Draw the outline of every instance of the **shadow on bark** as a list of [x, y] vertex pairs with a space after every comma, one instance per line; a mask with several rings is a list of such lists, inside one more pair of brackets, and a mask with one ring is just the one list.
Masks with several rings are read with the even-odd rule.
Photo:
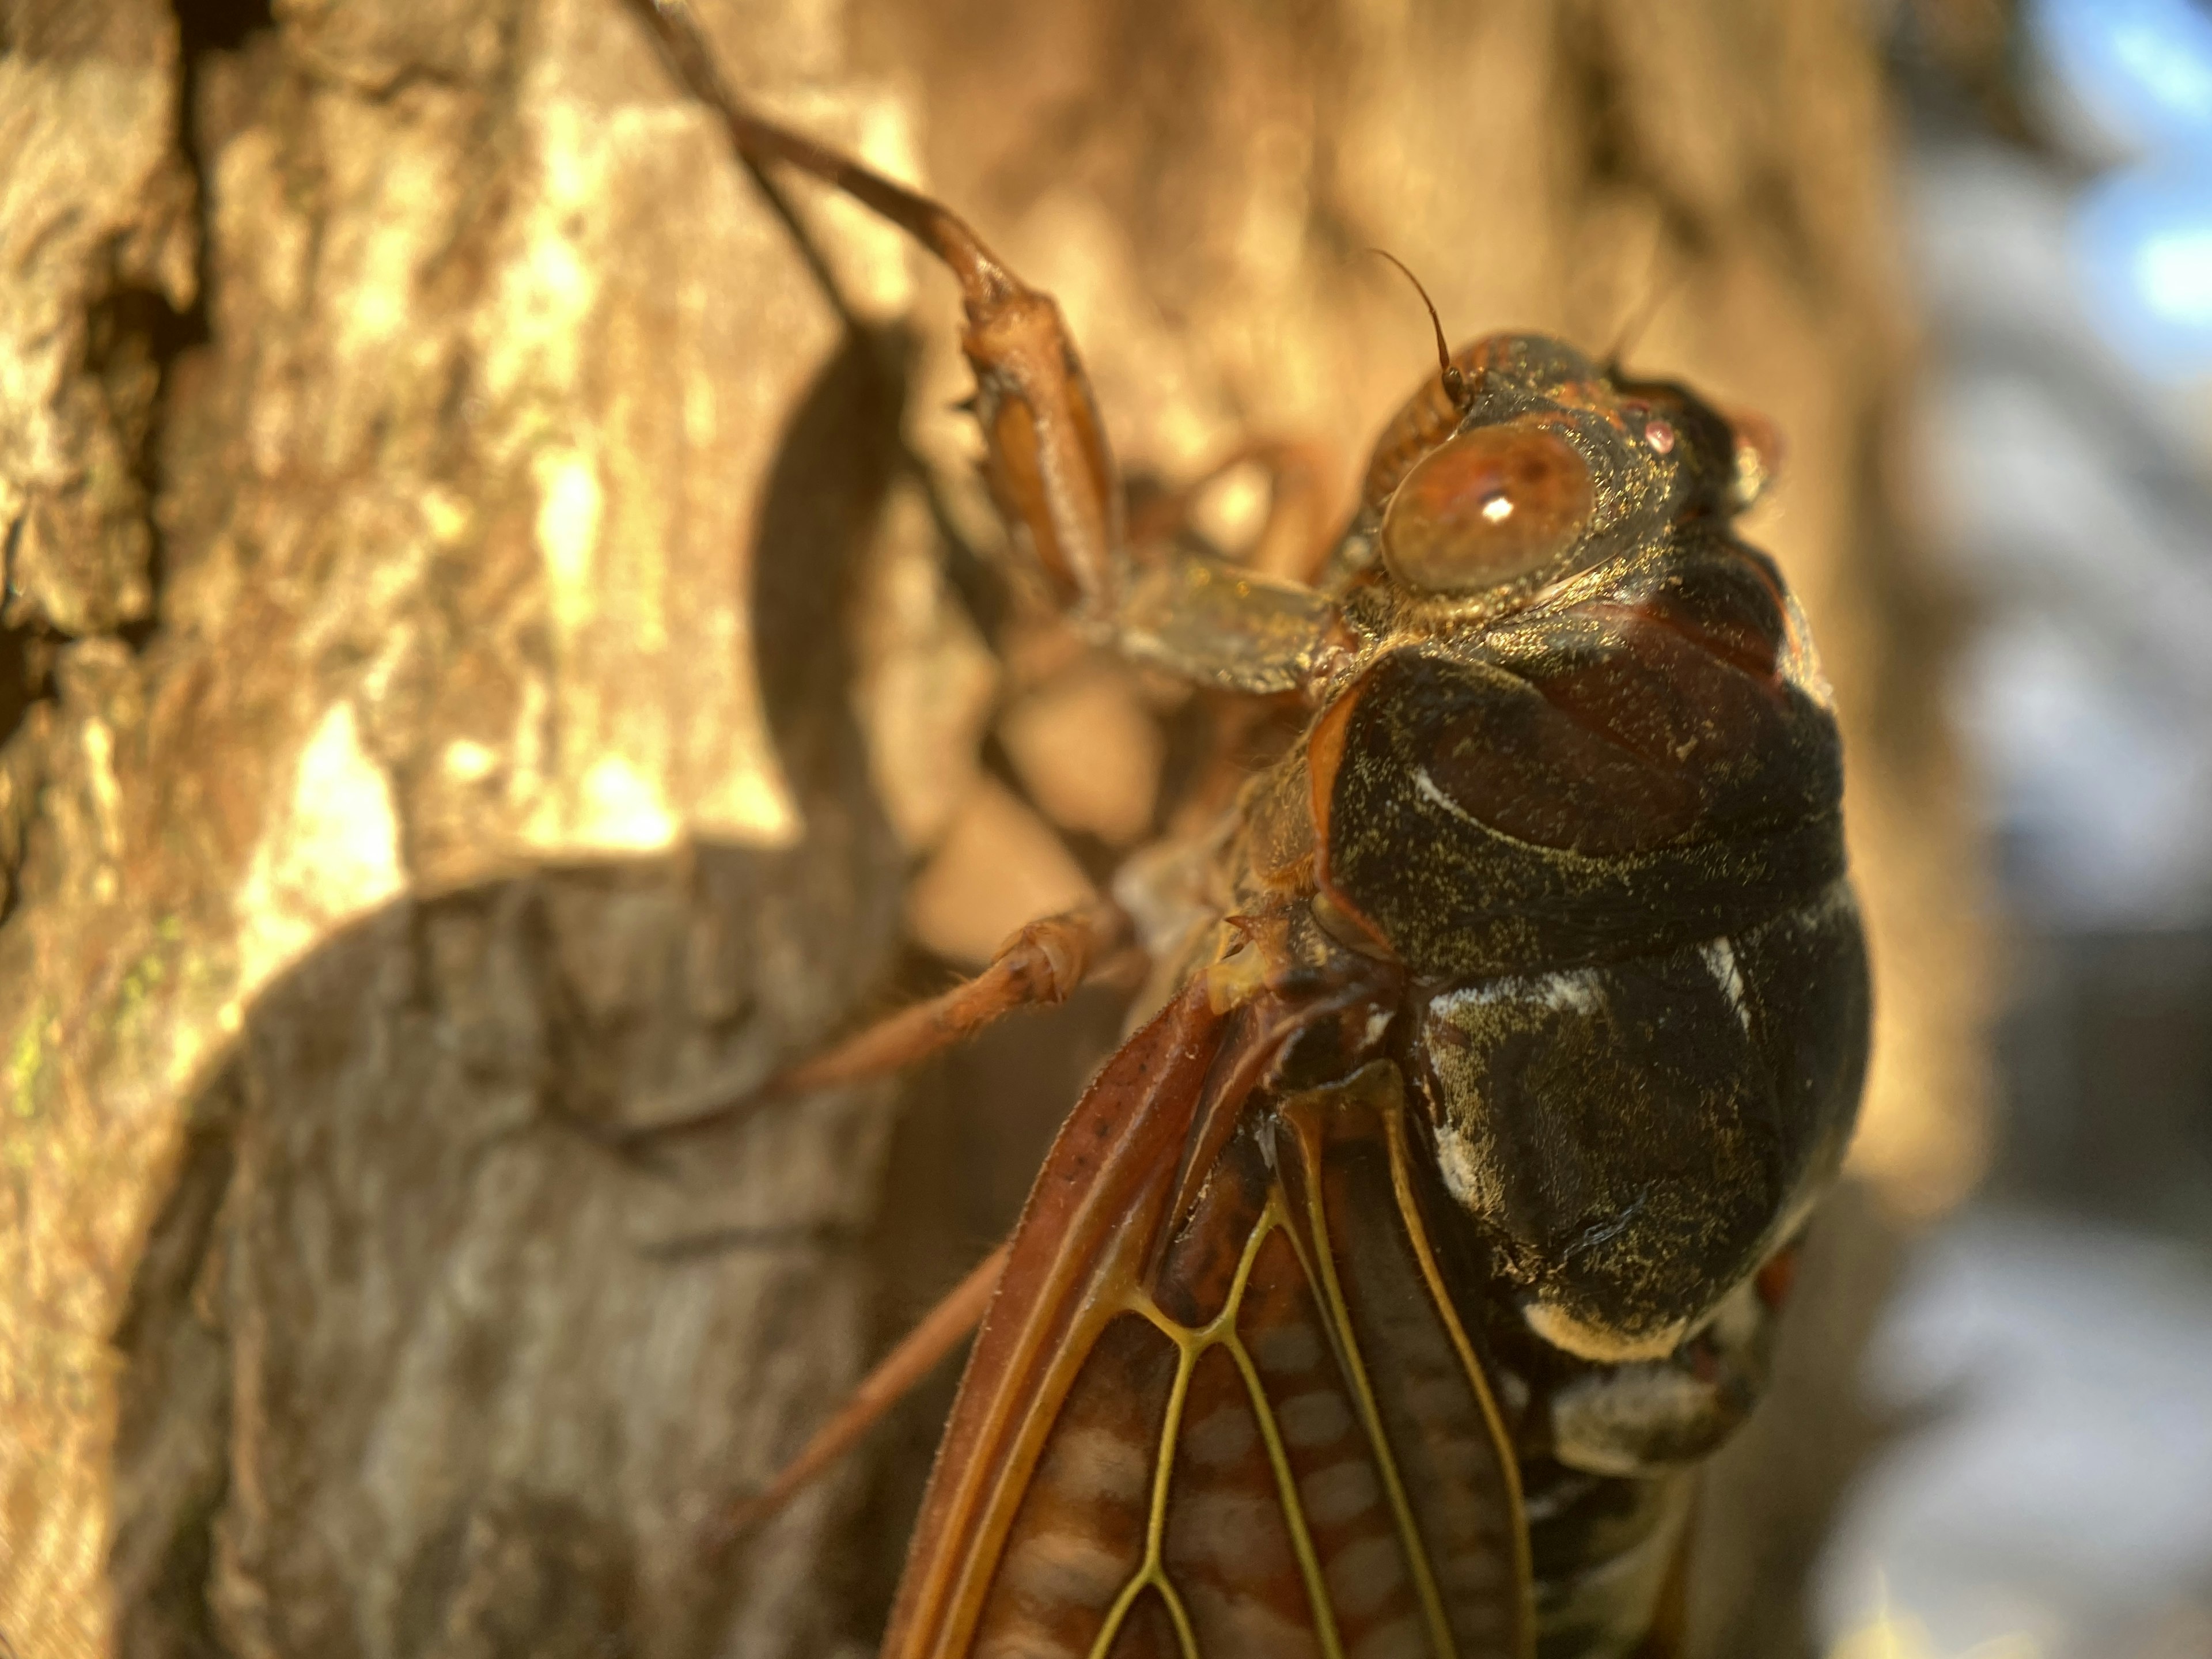
[[754, 567], [762, 671], [780, 755], [802, 799], [808, 833], [787, 854], [705, 847], [676, 856], [559, 869], [386, 909], [314, 951], [254, 1006], [234, 1060], [194, 1103], [190, 1148], [145, 1255], [118, 1340], [125, 1366], [112, 1571], [124, 1654], [678, 1655], [720, 1651], [742, 1607], [747, 1651], [824, 1652], [855, 1635], [823, 1560], [850, 1483], [828, 1482], [724, 1575], [700, 1550], [708, 1517], [763, 1477], [855, 1370], [871, 1306], [866, 1236], [890, 1129], [888, 1091], [873, 1086], [786, 1105], [663, 1158], [620, 1159], [567, 1123], [646, 1121], [744, 1081], [818, 1039], [884, 976], [896, 949], [902, 862], [875, 804], [843, 690], [840, 575], [872, 532], [894, 464], [901, 392], [871, 343], [854, 340], [829, 364], [787, 429], [760, 517]]

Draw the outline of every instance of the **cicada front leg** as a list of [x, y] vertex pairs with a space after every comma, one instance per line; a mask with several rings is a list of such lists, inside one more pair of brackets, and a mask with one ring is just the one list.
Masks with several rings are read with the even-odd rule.
[[829, 184], [908, 232], [940, 259], [959, 283], [965, 316], [961, 343], [977, 380], [971, 407], [985, 439], [985, 472], [997, 505], [1044, 595], [1085, 633], [1132, 657], [1200, 684], [1264, 694], [1302, 689], [1311, 677], [1334, 617], [1331, 604], [1304, 584], [1170, 548], [1144, 562], [1133, 557], [1121, 483], [1080, 355], [1055, 300], [1023, 281], [951, 210], [744, 107], [722, 79], [684, 0], [632, 0], [652, 23], [672, 64], [692, 93], [720, 114], [735, 148], [750, 166], [788, 165]]

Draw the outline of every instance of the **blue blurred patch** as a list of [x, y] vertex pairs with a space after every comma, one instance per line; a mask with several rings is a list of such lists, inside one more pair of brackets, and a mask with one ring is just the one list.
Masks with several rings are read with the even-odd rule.
[[2189, 380], [2212, 370], [2212, 9], [2191, 0], [2036, 0], [2030, 15], [2037, 46], [2085, 112], [2118, 143], [2142, 155], [2141, 162], [2098, 180], [2083, 192], [2074, 211], [2075, 257], [2094, 320], [2106, 339], [2142, 374], [2163, 380]]
[[2074, 255], [2098, 326], [2140, 371], [2160, 380], [2182, 380], [2212, 371], [2212, 165], [2187, 168], [2132, 169], [2106, 176], [2087, 187], [2074, 208]]
[[2212, 155], [2212, 10], [2191, 0], [2035, 0], [2029, 15], [2037, 45], [2090, 115], [2123, 145], [2147, 153], [2183, 148]]

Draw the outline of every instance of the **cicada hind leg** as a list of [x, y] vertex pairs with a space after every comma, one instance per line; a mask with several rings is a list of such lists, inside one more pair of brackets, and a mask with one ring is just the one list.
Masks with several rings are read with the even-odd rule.
[[937, 1304], [852, 1391], [802, 1448], [757, 1494], [738, 1503], [723, 1516], [713, 1547], [733, 1545], [770, 1520], [810, 1485], [859, 1444], [867, 1433], [975, 1330], [998, 1288], [1008, 1257], [1009, 1247], [1001, 1244]]
[[[687, 1118], [623, 1131], [621, 1142], [626, 1151], [725, 1126], [769, 1099], [799, 1096], [896, 1072], [954, 1044], [1020, 1008], [1060, 1003], [1090, 978], [1133, 980], [1145, 966], [1143, 953], [1127, 946], [1129, 920], [1115, 905], [1104, 902], [1029, 924], [1007, 940], [985, 971], [938, 997], [907, 1007], [810, 1058], [782, 1069], [753, 1091]], [[844, 1455], [972, 1334], [995, 1291], [1008, 1255], [1001, 1245], [940, 1300], [829, 1416], [805, 1445], [760, 1491], [726, 1512], [708, 1541], [710, 1551], [726, 1548], [765, 1523]]]

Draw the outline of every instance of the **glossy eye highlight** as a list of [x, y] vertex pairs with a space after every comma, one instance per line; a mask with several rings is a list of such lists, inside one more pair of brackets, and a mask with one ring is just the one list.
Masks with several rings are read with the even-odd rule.
[[1589, 466], [1571, 445], [1554, 431], [1526, 424], [1479, 428], [1446, 441], [1414, 466], [1395, 492], [1384, 515], [1382, 538], [1382, 559], [1395, 578], [1415, 588], [1438, 592], [1472, 592], [1504, 583], [1548, 564], [1579, 538], [1594, 510], [1594, 490]]

